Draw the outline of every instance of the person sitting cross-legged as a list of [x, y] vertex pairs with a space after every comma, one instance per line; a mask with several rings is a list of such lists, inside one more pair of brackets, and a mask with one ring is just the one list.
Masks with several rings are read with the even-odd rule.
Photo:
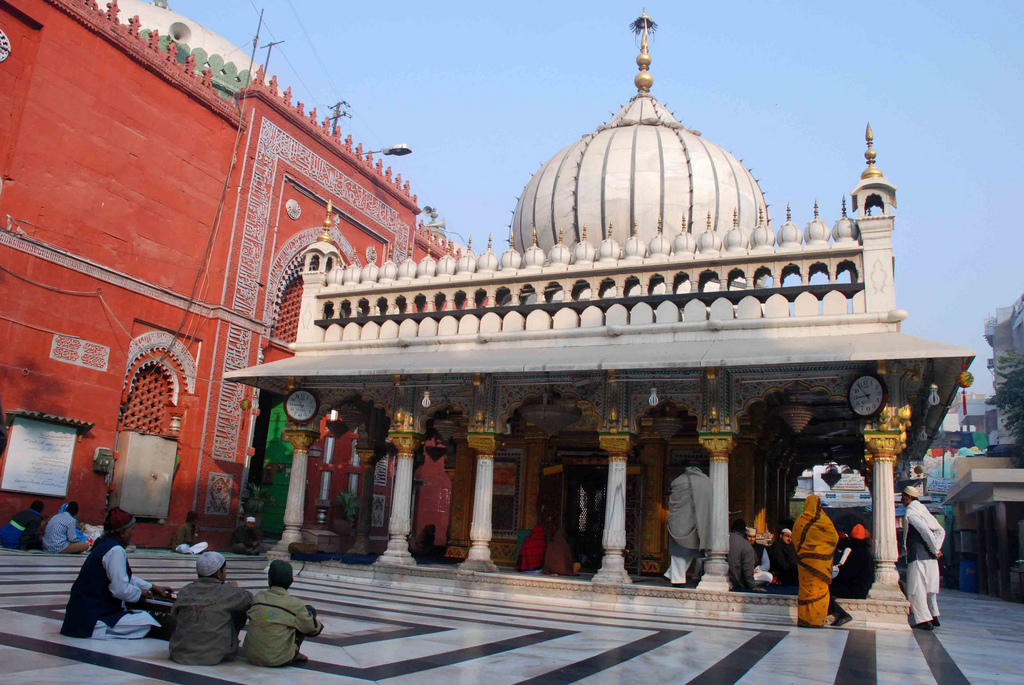
[[175, 620], [175, 627], [169, 643], [170, 659], [178, 663], [193, 665], [213, 665], [236, 657], [239, 644], [238, 636], [247, 619], [247, 612], [253, 602], [253, 594], [237, 587], [235, 582], [226, 582], [226, 562], [224, 556], [216, 552], [206, 552], [198, 555], [196, 565], [198, 579], [181, 589], [171, 610], [171, 615]]
[[293, 572], [290, 563], [280, 560], [273, 560], [268, 569], [269, 589], [258, 592], [248, 613], [249, 622], [243, 646], [247, 658], [255, 665], [275, 667], [307, 662], [308, 658], [300, 653], [299, 649], [304, 638], [319, 635], [325, 626], [316, 618], [316, 610], [287, 592], [293, 581]]
[[16, 514], [7, 524], [0, 529], [0, 545], [7, 549], [21, 550], [42, 549], [42, 544], [39, 534], [39, 528], [42, 521], [42, 512], [45, 504], [41, 501], [36, 500], [31, 503], [29, 508]]
[[239, 526], [234, 530], [231, 538], [229, 551], [236, 554], [247, 555], [259, 555], [262, 542], [262, 533], [256, 527], [256, 518], [249, 515], [246, 519], [244, 524]]
[[78, 502], [71, 501], [61, 506], [59, 512], [50, 519], [46, 526], [42, 541], [43, 550], [48, 553], [77, 554], [89, 550], [90, 546], [88, 541], [83, 540], [78, 531], [76, 518], [79, 508]]

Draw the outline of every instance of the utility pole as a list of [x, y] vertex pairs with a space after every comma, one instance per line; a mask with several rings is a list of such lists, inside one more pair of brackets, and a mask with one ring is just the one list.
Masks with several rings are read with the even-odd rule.
[[268, 74], [268, 67], [272, 49], [275, 46], [281, 44], [285, 42], [283, 39], [282, 41], [270, 42], [260, 48], [261, 49], [266, 49], [268, 50], [265, 61], [264, 68], [264, 74]]
[[347, 110], [342, 110], [343, 107], [346, 108], [350, 107], [350, 104], [343, 100], [330, 107], [333, 113], [330, 118], [332, 125], [332, 135], [337, 134], [337, 122], [339, 118], [346, 117], [351, 118], [352, 115]]

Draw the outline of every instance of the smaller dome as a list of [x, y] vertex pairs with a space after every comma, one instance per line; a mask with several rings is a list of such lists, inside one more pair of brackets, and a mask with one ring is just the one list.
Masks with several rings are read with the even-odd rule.
[[471, 274], [476, 271], [478, 261], [476, 256], [471, 249], [472, 240], [470, 239], [467, 248], [460, 257], [457, 263], [457, 270], [456, 272], [458, 275]]
[[455, 274], [457, 269], [457, 262], [449, 252], [444, 255], [438, 260], [436, 270], [436, 276], [446, 275], [450, 276]]
[[412, 250], [410, 250], [410, 255], [402, 263], [398, 268], [398, 278], [401, 280], [411, 280], [416, 277], [417, 265], [412, 256]]
[[503, 253], [500, 261], [502, 269], [519, 269], [522, 264], [522, 255], [515, 250], [514, 245], [510, 241], [510, 246], [508, 250]]
[[562, 230], [559, 230], [559, 241], [549, 251], [547, 257], [549, 264], [555, 266], [565, 266], [570, 264], [572, 259], [572, 252], [563, 242]]
[[763, 216], [759, 213], [759, 222], [753, 231], [750, 238], [751, 247], [750, 251], [754, 253], [774, 252], [775, 233], [771, 227], [763, 222]]
[[492, 250], [492, 241], [489, 236], [487, 249], [478, 259], [476, 269], [477, 273], [492, 273], [498, 270], [499, 266], [499, 259]]
[[437, 263], [429, 253], [418, 263], [416, 271], [416, 278], [429, 278], [435, 276], [437, 272]]
[[343, 283], [345, 270], [338, 265], [336, 265], [327, 273], [327, 285], [340, 285]]
[[671, 255], [672, 243], [664, 235], [662, 228], [662, 221], [659, 217], [657, 232], [648, 245], [648, 252], [649, 256], [659, 258], [667, 258]]
[[814, 217], [804, 230], [804, 237], [805, 247], [820, 246], [827, 246], [830, 233], [828, 227], [819, 217], [817, 201], [814, 205]]
[[702, 256], [717, 256], [720, 252], [722, 248], [722, 240], [720, 236], [712, 230], [711, 223], [711, 215], [709, 210], [707, 221], [707, 226], [705, 231], [697, 238], [697, 248]]
[[361, 273], [360, 282], [365, 283], [375, 283], [379, 281], [380, 269], [375, 263], [371, 263], [361, 269]]
[[844, 195], [842, 206], [842, 216], [835, 224], [832, 230], [832, 236], [835, 244], [849, 244], [856, 243], [859, 239], [859, 229], [855, 222], [847, 217], [846, 208], [846, 199]]
[[725, 252], [732, 254], [743, 254], [747, 252], [748, 237], [738, 226], [737, 213], [734, 209], [733, 225], [726, 235], [724, 241]]
[[787, 205], [787, 220], [780, 228], [776, 235], [776, 239], [779, 249], [784, 250], [800, 249], [801, 243], [801, 234], [799, 229], [791, 219], [791, 211], [789, 205]]
[[633, 230], [630, 236], [626, 241], [623, 247], [623, 257], [625, 261], [632, 262], [639, 261], [647, 256], [647, 251], [646, 246], [642, 240], [638, 237], [636, 224], [634, 221]]
[[379, 283], [386, 284], [393, 282], [398, 276], [398, 264], [397, 266], [390, 255], [389, 255], [388, 259], [381, 265], [378, 280]]
[[601, 263], [616, 263], [622, 256], [622, 251], [618, 243], [613, 238], [609, 237], [602, 241], [597, 251], [597, 261]]
[[362, 268], [353, 263], [353, 264], [346, 268], [344, 276], [344, 284], [358, 284], [360, 281]]
[[587, 232], [586, 225], [584, 225], [581, 240], [574, 245], [572, 252], [573, 262], [577, 264], [592, 264], [596, 258], [596, 249], [587, 240]]
[[672, 251], [677, 259], [692, 259], [696, 248], [696, 241], [692, 234], [687, 230], [684, 218], [681, 230], [672, 241]]

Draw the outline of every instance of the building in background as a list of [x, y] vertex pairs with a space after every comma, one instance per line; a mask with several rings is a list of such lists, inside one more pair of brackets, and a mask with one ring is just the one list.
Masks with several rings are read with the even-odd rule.
[[[994, 389], [998, 388], [1001, 381], [999, 375], [999, 363], [1002, 356], [1011, 351], [1024, 355], [1024, 294], [1010, 306], [997, 308], [995, 316], [986, 318], [984, 324], [984, 337], [992, 349], [992, 356], [987, 363], [994, 376]], [[987, 411], [995, 415], [995, 421], [990, 429], [991, 452], [993, 456], [1009, 456], [1009, 446], [1014, 442], [1012, 437], [1008, 432], [997, 408], [988, 406]]]
[[[98, 5], [91, 0], [14, 0], [0, 4], [0, 25], [6, 50], [0, 65], [0, 285], [0, 385], [12, 439], [1, 464], [0, 521], [42, 497], [49, 515], [67, 498], [79, 501], [82, 521], [100, 522], [108, 505], [119, 504], [140, 516], [137, 543], [164, 546], [190, 509], [198, 510], [205, 539], [224, 541], [235, 523], [249, 462], [286, 489], [288, 470], [268, 466], [291, 457], [270, 429], [275, 402], [242, 385], [221, 382], [224, 372], [287, 357], [300, 325], [303, 251], [322, 234], [337, 247], [337, 264], [324, 264], [347, 283], [386, 261], [452, 250], [446, 241], [428, 247], [428, 232], [416, 228], [417, 200], [407, 181], [349, 136], [344, 139], [323, 112], [308, 109], [270, 75], [248, 73], [249, 54], [189, 18], [137, 0]], [[349, 488], [349, 476], [363, 471], [352, 464], [350, 436], [334, 441], [342, 466], [332, 488]], [[312, 480], [322, 465], [315, 461], [309, 474]]]

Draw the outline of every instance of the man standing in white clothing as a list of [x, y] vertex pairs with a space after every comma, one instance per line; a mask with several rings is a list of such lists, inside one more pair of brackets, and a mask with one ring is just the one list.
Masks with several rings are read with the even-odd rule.
[[907, 571], [906, 592], [911, 605], [915, 629], [930, 630], [940, 625], [937, 598], [939, 591], [939, 568], [938, 559], [942, 557], [942, 547], [945, 537], [945, 530], [919, 500], [921, 493], [916, 487], [908, 486], [903, 491], [901, 501], [906, 509], [903, 530], [903, 541], [907, 556]]

